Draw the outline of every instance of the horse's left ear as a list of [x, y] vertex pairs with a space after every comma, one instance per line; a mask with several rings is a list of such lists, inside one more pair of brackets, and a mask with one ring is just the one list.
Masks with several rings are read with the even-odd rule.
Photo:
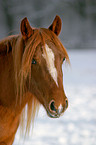
[[33, 31], [29, 23], [27, 18], [25, 17], [21, 22], [21, 28], [20, 26], [21, 32], [23, 39], [28, 39], [33, 33]]
[[61, 27], [62, 23], [60, 18], [57, 14], [53, 22], [49, 27], [49, 29], [55, 33], [56, 35], [60, 35], [59, 34], [61, 30]]

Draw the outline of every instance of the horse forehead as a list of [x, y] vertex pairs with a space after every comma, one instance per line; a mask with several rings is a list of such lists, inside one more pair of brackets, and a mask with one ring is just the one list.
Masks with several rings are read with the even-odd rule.
[[43, 54], [44, 59], [46, 60], [47, 68], [49, 72], [56, 84], [58, 87], [58, 80], [57, 82], [58, 75], [57, 70], [55, 64], [55, 55], [52, 49], [46, 44], [45, 45], [45, 50]]

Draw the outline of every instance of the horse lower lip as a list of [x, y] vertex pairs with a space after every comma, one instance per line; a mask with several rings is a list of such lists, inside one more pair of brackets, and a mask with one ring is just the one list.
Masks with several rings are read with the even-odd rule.
[[61, 117], [57, 115], [57, 116], [49, 114], [48, 115], [49, 117], [54, 118], [58, 118]]
[[47, 112], [48, 116], [52, 118], [59, 118], [60, 116], [61, 115], [55, 114], [51, 114], [48, 110]]

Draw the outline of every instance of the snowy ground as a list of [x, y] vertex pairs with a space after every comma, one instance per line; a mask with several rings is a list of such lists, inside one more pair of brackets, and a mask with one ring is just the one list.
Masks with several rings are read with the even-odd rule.
[[73, 50], [68, 52], [69, 54], [70, 59], [71, 63], [71, 67], [72, 68], [63, 66], [64, 70], [64, 88], [69, 100], [69, 107], [62, 117], [58, 119], [52, 119], [47, 116], [45, 111], [42, 106], [39, 113], [39, 114], [35, 122], [34, 131], [33, 129], [33, 134], [30, 134], [29, 137], [24, 138], [26, 137], [19, 138], [20, 134], [18, 129], [15, 140], [14, 145], [96, 145], [96, 50]]

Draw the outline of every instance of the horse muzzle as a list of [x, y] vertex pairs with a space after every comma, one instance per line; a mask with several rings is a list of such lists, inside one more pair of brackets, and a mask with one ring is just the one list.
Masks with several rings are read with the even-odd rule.
[[57, 108], [57, 106], [55, 106], [55, 101], [53, 100], [51, 100], [49, 104], [49, 108], [47, 110], [46, 108], [48, 116], [52, 118], [59, 118], [64, 112], [68, 107], [68, 100], [66, 97], [65, 101], [65, 105], [64, 106], [60, 104]]

